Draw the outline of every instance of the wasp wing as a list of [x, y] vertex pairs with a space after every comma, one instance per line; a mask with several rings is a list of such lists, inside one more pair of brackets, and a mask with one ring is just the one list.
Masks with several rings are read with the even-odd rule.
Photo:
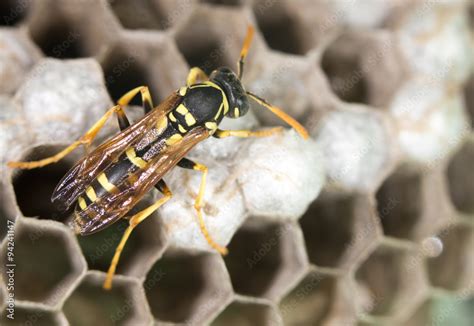
[[209, 137], [209, 133], [207, 129], [203, 127], [197, 127], [188, 132], [182, 139], [172, 145], [166, 146], [143, 168], [137, 171], [122, 182], [117, 187], [120, 191], [113, 193], [108, 193], [91, 204], [84, 210], [76, 212], [74, 223], [75, 232], [85, 235], [97, 232], [113, 223], [126, 214], [161, 178], [185, 156], [196, 144]]
[[181, 99], [178, 93], [173, 93], [163, 102], [160, 105], [131, 126], [100, 145], [89, 154], [80, 160], [60, 181], [53, 192], [51, 200], [58, 208], [67, 209], [76, 201], [78, 197], [86, 188], [98, 175], [118, 158], [127, 148], [141, 141], [150, 129], [157, 124], [159, 120], [164, 118], [169, 112], [178, 105]]

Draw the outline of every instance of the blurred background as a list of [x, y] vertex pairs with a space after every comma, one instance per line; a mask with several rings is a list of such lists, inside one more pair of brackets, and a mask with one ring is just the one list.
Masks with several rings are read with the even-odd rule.
[[[0, 11], [0, 208], [2, 325], [336, 325], [474, 325], [474, 3], [465, 0], [1, 0]], [[247, 60], [243, 82], [246, 88], [280, 107], [304, 124], [312, 138], [305, 144], [286, 132], [281, 141], [238, 140], [200, 147], [192, 154], [214, 166], [219, 181], [211, 181], [210, 197], [217, 205], [203, 209], [221, 243], [228, 243], [230, 254], [222, 258], [197, 240], [198, 228], [181, 227], [177, 215], [189, 217], [196, 181], [188, 174], [173, 173], [170, 182], [185, 199], [162, 209], [137, 229], [124, 250], [112, 291], [104, 292], [101, 286], [112, 255], [128, 222], [122, 221], [97, 234], [78, 238], [67, 226], [72, 211], [58, 212], [50, 203], [51, 193], [58, 181], [84, 152], [79, 150], [58, 164], [29, 171], [13, 171], [4, 164], [11, 160], [32, 160], [51, 155], [81, 136], [124, 92], [141, 85], [149, 86], [155, 104], [183, 85], [190, 67], [198, 66], [208, 73], [224, 64], [235, 68], [248, 24], [254, 25], [257, 31]], [[283, 124], [256, 104], [246, 118], [226, 125], [233, 129]], [[115, 120], [100, 134], [98, 142], [117, 131]], [[153, 191], [135, 209], [143, 208], [157, 196]], [[133, 119], [140, 118], [140, 110], [130, 110]], [[212, 223], [213, 213], [221, 220]], [[8, 318], [13, 308], [15, 319]]]

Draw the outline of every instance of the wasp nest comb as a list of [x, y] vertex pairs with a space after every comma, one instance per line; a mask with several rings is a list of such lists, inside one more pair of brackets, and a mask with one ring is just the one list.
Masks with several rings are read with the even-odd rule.
[[[204, 325], [328, 325], [383, 324], [424, 325], [428, 323], [467, 325], [473, 297], [474, 191], [474, 132], [473, 5], [468, 1], [399, 1], [337, 0], [333, 1], [185, 0], [44, 1], [8, 0], [0, 4], [0, 200], [2, 325]], [[256, 26], [256, 35], [247, 59], [244, 86], [300, 120], [312, 135], [306, 142], [290, 129], [266, 139], [210, 139], [196, 147], [189, 156], [210, 167], [203, 209], [205, 222], [217, 242], [228, 247], [230, 255], [222, 257], [211, 249], [201, 234], [193, 206], [200, 179], [199, 173], [175, 168], [165, 179], [176, 196], [135, 230], [122, 255], [111, 292], [101, 287], [114, 251], [128, 222], [123, 220], [101, 232], [85, 237], [76, 237], [67, 225], [70, 213], [56, 212], [49, 199], [54, 186], [83, 153], [79, 149], [59, 163], [25, 172], [7, 168], [7, 160], [34, 160], [53, 154], [82, 135], [122, 94], [137, 86], [148, 85], [156, 104], [184, 84], [189, 67], [198, 66], [208, 72], [224, 64], [234, 68], [248, 23]], [[281, 123], [256, 104], [245, 118], [223, 121], [225, 129], [263, 128]], [[97, 143], [118, 131], [114, 120], [98, 135]], [[142, 112], [134, 103], [127, 111], [136, 121]], [[158, 196], [153, 190], [138, 206], [143, 208]], [[8, 265], [14, 251], [14, 273]]]

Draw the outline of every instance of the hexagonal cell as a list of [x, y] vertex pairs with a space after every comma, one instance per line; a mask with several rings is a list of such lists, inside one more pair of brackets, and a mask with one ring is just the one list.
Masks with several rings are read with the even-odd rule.
[[224, 259], [230, 275], [235, 292], [246, 295], [262, 297], [278, 301], [304, 274], [308, 264], [301, 233], [297, 225], [292, 223], [280, 224], [264, 222], [250, 218], [234, 236], [228, 247], [230, 253]]
[[446, 172], [451, 200], [457, 210], [463, 213], [474, 216], [474, 173], [472, 173], [472, 168], [474, 165], [474, 138], [470, 138], [465, 143], [451, 159]]
[[[69, 156], [57, 163], [40, 168], [28, 170], [17, 170], [12, 179], [17, 204], [23, 215], [27, 217], [38, 217], [41, 219], [50, 219], [64, 222], [72, 213], [74, 207], [70, 207], [67, 211], [63, 211], [53, 205], [51, 201], [51, 196], [56, 186], [64, 175], [69, 171], [78, 155], [77, 153]], [[57, 153], [65, 147], [62, 146], [39, 146], [29, 151], [21, 160], [26, 161], [36, 160], [53, 155]], [[42, 191], [32, 192], [32, 189], [39, 189]]]
[[360, 40], [348, 35], [342, 35], [335, 40], [325, 51], [322, 58], [321, 65], [329, 80], [333, 91], [337, 94], [339, 98], [346, 102], [369, 103], [369, 85], [366, 74], [362, 70]]
[[225, 306], [232, 300], [232, 290], [229, 278], [222, 260], [217, 254], [170, 252], [158, 261], [149, 272], [144, 283], [145, 290], [152, 313], [156, 320], [170, 322], [192, 324], [200, 324], [213, 318]]
[[[99, 119], [112, 104], [103, 83], [103, 76], [100, 65], [93, 59], [60, 60], [50, 58], [46, 58], [38, 62], [26, 78], [27, 82], [23, 83], [15, 95], [15, 101], [21, 109], [21, 119], [16, 121], [15, 128], [20, 135], [30, 135], [30, 139], [21, 140], [22, 153], [33, 146], [55, 144], [68, 145], [77, 139]], [[20, 155], [9, 156], [9, 160], [18, 160]], [[74, 152], [84, 154], [84, 149], [80, 148]], [[114, 121], [106, 124], [104, 130], [105, 132]], [[114, 133], [117, 129], [115, 123]], [[100, 132], [98, 138], [104, 133]]]
[[[114, 102], [127, 92], [135, 87], [145, 85], [149, 87], [155, 104], [159, 103], [164, 99], [173, 91], [182, 86], [185, 82], [187, 70], [185, 63], [178, 51], [174, 42], [165, 35], [160, 35], [145, 33], [130, 33], [123, 34], [119, 42], [115, 43], [106, 53], [101, 59], [101, 64], [104, 72], [107, 89]], [[130, 103], [136, 105], [141, 105], [141, 98], [138, 96]]]
[[[198, 66], [209, 74], [213, 70], [221, 66], [226, 66], [235, 67], [242, 44], [244, 35], [246, 31], [245, 18], [240, 10], [218, 10], [210, 6], [199, 6], [185, 22], [180, 26], [176, 32], [175, 37], [178, 48], [188, 63], [190, 67]], [[202, 35], [207, 35], [203, 39]]]
[[310, 261], [318, 266], [333, 267], [348, 269], [367, 256], [377, 242], [381, 235], [382, 231], [374, 209], [374, 202], [366, 195], [343, 193], [322, 192], [324, 193], [313, 203], [305, 214], [299, 221], [304, 235], [307, 250]]
[[0, 317], [0, 324], [7, 326], [21, 325], [50, 326], [56, 326], [65, 325], [65, 321], [63, 316], [58, 313], [28, 306], [23, 306], [15, 305], [14, 312], [13, 317], [13, 319], [7, 316], [11, 313], [5, 309]]
[[18, 24], [22, 22], [27, 14], [32, 1], [30, 0], [5, 0], [0, 2], [0, 26], [13, 26]]
[[263, 302], [253, 299], [237, 298], [239, 299], [235, 300], [221, 312], [219, 316], [210, 324], [213, 326], [245, 326], [262, 325], [271, 326], [282, 325], [282, 321], [275, 307]]
[[103, 52], [107, 47], [116, 37], [119, 31], [119, 27], [117, 23], [102, 1], [85, 0], [76, 3], [63, 0], [46, 0], [48, 1], [35, 2], [32, 8], [28, 26], [30, 34], [34, 42], [42, 49], [43, 53], [48, 56], [62, 59], [95, 56]]
[[[2, 272], [8, 281], [10, 273], [14, 273], [15, 300], [21, 300], [39, 302], [45, 305], [55, 306], [67, 296], [86, 269], [86, 263], [80, 252], [79, 247], [67, 227], [52, 221], [41, 221], [29, 219], [20, 219], [16, 224], [15, 232], [8, 235], [8, 241], [4, 242], [2, 249]], [[9, 248], [10, 241], [14, 241], [14, 262], [7, 257], [6, 252]], [[7, 266], [12, 263], [17, 266]]]
[[185, 14], [193, 8], [193, 1], [189, 0], [182, 0], [178, 1], [170, 0], [117, 0], [110, 3], [111, 6], [115, 14], [124, 28], [133, 30], [142, 29], [147, 29], [164, 30], [176, 24]]
[[370, 34], [355, 32], [345, 32], [332, 42], [325, 51], [322, 57], [321, 64], [329, 80], [333, 90], [339, 98], [346, 102], [361, 103], [382, 107], [389, 103], [405, 76], [405, 70], [396, 48], [393, 36], [387, 32], [378, 32]]
[[437, 236], [441, 239], [443, 246], [443, 251], [438, 257], [430, 258], [428, 260], [429, 279], [431, 284], [436, 287], [444, 288], [453, 291], [466, 289], [470, 287], [472, 292], [472, 275], [474, 275], [474, 258], [472, 252], [474, 245], [474, 227], [471, 225], [453, 225], [441, 231]]
[[358, 310], [361, 315], [368, 313], [375, 316], [392, 317], [396, 317], [410, 315], [415, 307], [423, 302], [427, 295], [428, 289], [425, 278], [424, 256], [418, 252], [409, 250], [401, 246], [389, 246], [385, 244], [378, 247], [376, 251], [359, 267], [355, 274], [357, 282], [357, 300]]
[[350, 294], [348, 280], [316, 271], [311, 271], [281, 302], [279, 306], [280, 310], [285, 325], [353, 325], [356, 320], [355, 310], [353, 306], [353, 294]]
[[314, 135], [323, 152], [326, 170], [330, 185], [343, 190], [365, 193], [372, 193], [393, 169], [397, 159], [396, 152], [396, 144], [394, 140], [396, 133], [393, 123], [385, 114], [373, 110], [367, 106], [352, 104], [341, 105], [339, 109], [328, 112], [318, 124], [318, 128], [314, 128]]
[[[258, 26], [264, 37], [267, 44], [271, 49], [288, 54], [299, 55], [303, 55], [316, 46], [330, 29], [335, 26], [325, 26], [325, 22], [324, 15], [329, 13], [326, 7], [322, 2], [308, 1], [272, 1], [261, 0], [253, 2], [253, 10], [256, 17]], [[307, 14], [311, 11], [311, 15]]]
[[388, 177], [376, 193], [377, 204], [377, 208], [385, 234], [390, 236], [418, 241], [433, 234], [437, 228], [449, 222], [451, 218], [451, 214], [447, 203], [443, 177], [439, 170], [428, 171], [424, 173], [415, 168], [407, 166], [402, 166]]
[[[414, 2], [405, 2], [407, 5], [404, 11], [394, 16], [388, 27], [393, 29], [398, 41], [398, 48], [405, 58], [412, 75], [422, 75], [431, 80], [429, 87], [432, 87], [433, 82], [450, 82], [462, 85], [469, 77], [472, 60], [472, 30], [469, 25], [469, 16], [467, 8], [469, 1], [454, 2], [448, 1], [436, 2], [429, 6], [422, 2], [416, 1]], [[452, 48], [447, 46], [448, 42], [454, 46]], [[436, 76], [433, 80], [432, 76]]]
[[129, 278], [119, 276], [115, 277], [112, 290], [104, 290], [102, 287], [105, 277], [105, 273], [93, 272], [89, 272], [86, 276], [64, 304], [63, 311], [68, 321], [72, 325], [151, 325], [152, 319], [147, 302], [140, 285], [137, 281]]
[[[135, 229], [123, 249], [119, 263], [117, 267], [116, 274], [141, 277], [145, 277], [147, 272], [153, 264], [162, 254], [166, 246], [166, 236], [162, 222], [155, 212], [139, 225]], [[83, 253], [90, 269], [98, 270], [106, 272], [110, 265], [112, 258], [125, 230], [129, 224], [128, 220], [122, 219], [111, 226], [101, 231], [91, 235], [85, 236], [77, 236]], [[137, 204], [127, 215], [130, 216], [151, 204], [154, 196], [150, 194]]]

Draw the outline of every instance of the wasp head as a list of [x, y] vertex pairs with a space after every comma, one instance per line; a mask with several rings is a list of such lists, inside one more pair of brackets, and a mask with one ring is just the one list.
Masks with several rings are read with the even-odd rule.
[[245, 90], [240, 80], [236, 74], [230, 69], [226, 67], [222, 67], [218, 69], [213, 71], [210, 76], [210, 80], [221, 86], [226, 94], [229, 105], [229, 110], [226, 116], [233, 118], [237, 118], [244, 115], [248, 112], [249, 108], [249, 101]]

